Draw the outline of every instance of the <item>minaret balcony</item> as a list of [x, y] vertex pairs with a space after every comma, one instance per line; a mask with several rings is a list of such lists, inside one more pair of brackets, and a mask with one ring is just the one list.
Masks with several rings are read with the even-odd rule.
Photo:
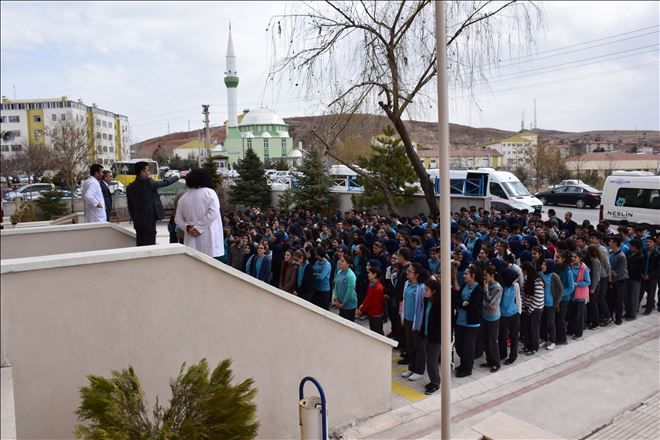
[[239, 82], [239, 78], [236, 76], [227, 76], [224, 78], [224, 82], [227, 88], [235, 88], [238, 86]]

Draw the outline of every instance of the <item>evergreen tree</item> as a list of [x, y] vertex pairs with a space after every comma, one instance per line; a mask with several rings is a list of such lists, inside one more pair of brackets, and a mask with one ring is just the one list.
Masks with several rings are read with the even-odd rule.
[[283, 159], [285, 158], [280, 158], [278, 161], [273, 164], [274, 169], [280, 171], [287, 171], [290, 169], [289, 164]]
[[208, 169], [210, 171], [213, 188], [217, 193], [219, 198], [221, 211], [225, 208], [226, 204], [225, 189], [224, 189], [222, 176], [218, 173], [216, 165], [211, 158], [207, 158], [203, 166], [203, 167]]
[[67, 209], [67, 205], [61, 198], [63, 193], [57, 190], [47, 191], [42, 193], [40, 198], [35, 202], [42, 212], [46, 220], [50, 220], [56, 216], [60, 216], [66, 213]]
[[236, 168], [239, 175], [234, 184], [229, 191], [230, 199], [233, 204], [239, 204], [248, 207], [257, 207], [264, 208], [270, 205], [270, 188], [268, 185], [263, 163], [252, 149], [248, 148], [244, 158], [238, 161]]
[[[404, 204], [410, 201], [412, 196], [418, 189], [410, 185], [417, 182], [417, 177], [406, 154], [405, 148], [399, 139], [395, 137], [396, 131], [390, 126], [386, 126], [381, 134], [376, 137], [371, 143], [372, 155], [368, 157], [360, 156], [357, 161], [360, 167], [381, 178], [389, 190], [396, 205]], [[364, 187], [364, 191], [361, 195], [353, 196], [353, 202], [358, 209], [368, 208], [385, 204], [386, 200], [382, 191], [369, 179], [358, 177], [358, 183]]]
[[191, 438], [222, 439], [231, 438], [250, 439], [256, 436], [259, 424], [256, 420], [256, 406], [252, 401], [257, 392], [251, 378], [232, 386], [231, 360], [226, 359], [217, 366], [210, 376], [207, 362], [203, 358], [199, 364], [192, 365], [184, 372], [186, 364], [182, 365], [179, 376], [170, 382], [171, 396], [169, 408], [162, 407], [157, 401], [150, 418], [140, 382], [132, 366], [119, 372], [114, 370], [110, 379], [99, 376], [88, 375], [89, 385], [80, 389], [82, 401], [76, 413], [81, 424], [77, 425], [74, 432], [76, 437], [86, 439], [156, 439]]
[[332, 185], [332, 181], [319, 153], [316, 149], [310, 148], [307, 153], [303, 158], [298, 170], [299, 174], [296, 178], [295, 185], [292, 190], [294, 199], [297, 205], [319, 212], [327, 212], [333, 210], [335, 203], [334, 199], [330, 191]]

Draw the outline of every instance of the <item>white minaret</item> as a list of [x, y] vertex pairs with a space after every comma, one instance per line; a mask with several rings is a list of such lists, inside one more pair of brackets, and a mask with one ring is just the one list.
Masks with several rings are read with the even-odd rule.
[[227, 88], [228, 116], [228, 127], [235, 127], [238, 125], [237, 116], [237, 88], [239, 80], [236, 68], [236, 58], [234, 50], [231, 32], [231, 24], [229, 24], [229, 33], [226, 57], [226, 69], [224, 81]]

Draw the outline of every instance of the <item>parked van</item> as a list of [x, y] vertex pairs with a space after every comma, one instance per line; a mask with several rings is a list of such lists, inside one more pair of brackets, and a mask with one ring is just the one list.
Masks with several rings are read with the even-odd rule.
[[[515, 209], [521, 210], [526, 209], [530, 212], [543, 209], [543, 203], [529, 192], [526, 188], [514, 174], [504, 171], [497, 171], [491, 168], [479, 168], [475, 170], [450, 170], [450, 194], [469, 196], [491, 196], [491, 208], [500, 211], [508, 211]], [[439, 183], [439, 169], [428, 169], [427, 172], [432, 179]], [[436, 190], [440, 186], [436, 184]]]
[[650, 225], [660, 230], [660, 177], [649, 172], [628, 172], [616, 171], [606, 178], [601, 199], [600, 214], [600, 221], [606, 220], [615, 225], [622, 220], [641, 225]]

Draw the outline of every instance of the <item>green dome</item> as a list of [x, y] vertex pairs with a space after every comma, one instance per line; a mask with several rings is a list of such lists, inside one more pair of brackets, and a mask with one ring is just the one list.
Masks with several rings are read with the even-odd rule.
[[239, 82], [239, 78], [236, 76], [225, 76], [224, 80], [226, 87], [231, 88], [235, 88], [238, 86]]

